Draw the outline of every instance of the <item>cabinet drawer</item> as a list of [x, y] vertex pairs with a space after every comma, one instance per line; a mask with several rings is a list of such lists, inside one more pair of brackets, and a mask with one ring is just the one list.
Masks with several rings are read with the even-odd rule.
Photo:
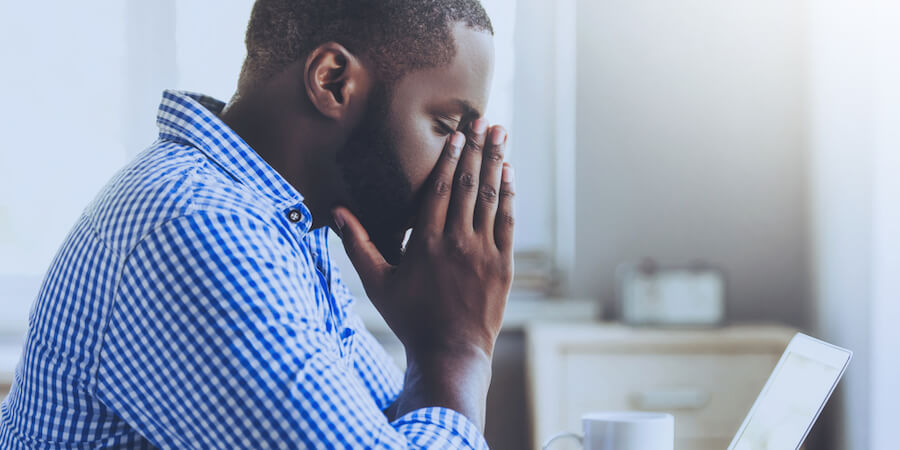
[[677, 449], [694, 449], [726, 445], [739, 426], [778, 360], [778, 355], [767, 353], [722, 354], [710, 353], [581, 353], [568, 353], [562, 358], [561, 383], [574, 388], [565, 391], [560, 400], [564, 403], [559, 410], [564, 412], [564, 421], [569, 429], [580, 429], [580, 416], [587, 412], [601, 410], [648, 410], [670, 412], [675, 416]]
[[632, 328], [614, 324], [534, 324], [526, 329], [528, 385], [535, 448], [558, 431], [581, 431], [580, 417], [587, 412], [609, 410], [643, 410], [669, 412], [675, 416], [676, 450], [720, 450], [727, 446], [761, 389], [795, 331], [781, 326], [734, 326], [705, 329]]

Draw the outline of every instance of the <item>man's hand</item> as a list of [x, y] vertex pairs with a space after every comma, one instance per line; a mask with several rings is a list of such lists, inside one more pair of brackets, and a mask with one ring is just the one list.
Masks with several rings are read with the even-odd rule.
[[378, 251], [357, 219], [345, 208], [335, 208], [334, 220], [341, 233], [345, 248], [361, 278], [368, 296], [406, 348], [408, 363], [406, 385], [398, 403], [398, 415], [425, 406], [443, 406], [457, 410], [483, 426], [484, 403], [490, 376], [490, 362], [495, 341], [500, 329], [513, 271], [513, 170], [503, 159], [507, 133], [501, 126], [488, 129], [486, 121], [479, 119], [472, 123], [467, 136], [457, 132], [450, 138], [425, 188], [422, 207], [402, 261], [398, 266], [389, 265]]

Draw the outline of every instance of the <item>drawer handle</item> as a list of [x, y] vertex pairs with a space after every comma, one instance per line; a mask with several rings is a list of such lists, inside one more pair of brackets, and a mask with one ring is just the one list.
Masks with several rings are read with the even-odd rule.
[[655, 390], [638, 392], [631, 395], [632, 404], [638, 409], [645, 410], [679, 410], [700, 409], [708, 403], [711, 396], [708, 392], [700, 389], [695, 389], [688, 388], [684, 389], [677, 389]]

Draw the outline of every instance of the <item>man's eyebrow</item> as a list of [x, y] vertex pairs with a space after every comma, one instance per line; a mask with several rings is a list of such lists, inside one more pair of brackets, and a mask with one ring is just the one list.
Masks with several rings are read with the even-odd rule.
[[456, 98], [453, 101], [459, 109], [460, 108], [463, 113], [463, 117], [468, 118], [475, 118], [483, 116], [481, 112], [469, 102], [465, 100]]

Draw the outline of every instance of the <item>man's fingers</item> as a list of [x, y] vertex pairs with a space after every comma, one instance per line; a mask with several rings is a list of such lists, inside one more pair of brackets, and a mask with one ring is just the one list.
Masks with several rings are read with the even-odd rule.
[[465, 143], [465, 137], [461, 132], [456, 132], [447, 141], [441, 155], [426, 184], [427, 191], [423, 197], [418, 226], [425, 231], [437, 234], [443, 233], [453, 183], [453, 179], [460, 156], [462, 148]]
[[511, 165], [504, 163], [503, 165], [498, 207], [496, 217], [494, 228], [495, 238], [496, 245], [500, 251], [512, 253], [514, 224], [515, 220], [514, 215], [514, 204], [515, 188], [514, 171]]
[[371, 240], [367, 232], [358, 220], [350, 211], [343, 207], [337, 207], [332, 212], [334, 221], [342, 240], [346, 253], [357, 271], [370, 298], [376, 297], [375, 293], [380, 292], [384, 277], [390, 266], [383, 257]]
[[502, 126], [494, 126], [489, 130], [483, 152], [479, 186], [474, 222], [476, 231], [486, 232], [490, 239], [494, 239], [492, 233], [494, 225], [498, 202], [507, 132]]
[[487, 128], [487, 123], [484, 119], [480, 118], [471, 123], [467, 135], [466, 144], [463, 149], [460, 161], [456, 169], [446, 226], [447, 229], [465, 233], [473, 230], [474, 208], [476, 204], [483, 147]]

